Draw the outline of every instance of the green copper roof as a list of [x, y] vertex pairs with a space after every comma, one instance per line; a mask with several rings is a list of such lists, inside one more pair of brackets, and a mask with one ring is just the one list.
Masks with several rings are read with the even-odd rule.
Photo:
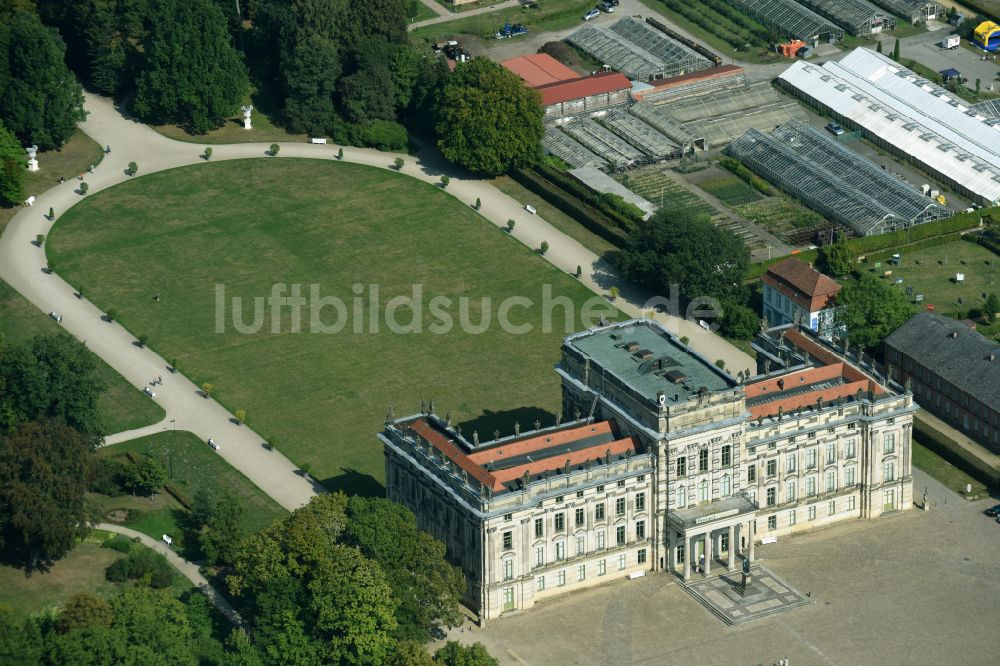
[[[653, 401], [661, 390], [666, 396], [668, 405], [683, 401], [697, 394], [699, 388], [704, 386], [711, 392], [728, 390], [736, 385], [735, 381], [705, 359], [688, 348], [654, 322], [635, 320], [624, 324], [580, 333], [567, 339], [567, 344], [591, 359], [591, 363], [599, 366], [645, 397]], [[675, 393], [680, 394], [677, 402], [673, 398]], [[592, 367], [591, 373], [601, 371]]]

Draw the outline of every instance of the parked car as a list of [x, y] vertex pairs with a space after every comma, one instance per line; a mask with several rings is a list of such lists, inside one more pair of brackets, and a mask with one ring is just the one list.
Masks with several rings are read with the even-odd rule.
[[154, 398], [156, 394], [155, 393], [149, 386], [143, 388], [143, 392], [149, 397]]
[[220, 448], [218, 444], [211, 438], [210, 437], [207, 441], [208, 444], [213, 450], [218, 451]]
[[839, 124], [831, 122], [826, 125], [826, 129], [835, 136], [840, 136], [846, 133], [844, 130]]
[[588, 21], [600, 15], [600, 11], [596, 8], [595, 8], [586, 12], [583, 16], [583, 21]]
[[620, 3], [620, 0], [607, 0], [607, 4], [609, 4], [615, 7], [618, 7]]
[[984, 511], [985, 515], [991, 517], [1000, 517], [1000, 503], [989, 508]]
[[599, 4], [597, 8], [606, 13], [613, 13], [615, 10], [615, 5], [611, 4], [611, 2], [606, 1]]
[[49, 313], [49, 316], [54, 320], [59, 323], [61, 323], [62, 319], [62, 315], [57, 312], [54, 311]]

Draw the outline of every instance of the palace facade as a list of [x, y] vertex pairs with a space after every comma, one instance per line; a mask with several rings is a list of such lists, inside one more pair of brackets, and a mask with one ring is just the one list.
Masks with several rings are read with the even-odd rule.
[[663, 572], [685, 580], [740, 566], [743, 557], [753, 560], [757, 541], [848, 519], [871, 518], [912, 507], [910, 436], [912, 416], [917, 408], [908, 392], [847, 360], [811, 332], [787, 326], [764, 333], [757, 339], [758, 375], [730, 377], [655, 322], [634, 319], [567, 336], [556, 371], [562, 380], [563, 411], [552, 424], [535, 423], [526, 432], [515, 422], [511, 433], [482, 442], [478, 432], [464, 433], [428, 404], [417, 414], [397, 419], [391, 412], [379, 437], [385, 450], [387, 496], [413, 510], [421, 527], [446, 544], [450, 556], [465, 572], [469, 586], [464, 602], [485, 622], [504, 613], [527, 608], [548, 597], [614, 579]]

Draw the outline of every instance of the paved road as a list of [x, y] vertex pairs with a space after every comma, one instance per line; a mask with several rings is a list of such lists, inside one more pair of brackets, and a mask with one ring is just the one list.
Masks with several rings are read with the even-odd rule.
[[[34, 208], [24, 208], [9, 222], [0, 240], [0, 276], [44, 312], [57, 311], [63, 315], [62, 325], [138, 388], [146, 386], [153, 378], [162, 377], [163, 384], [155, 387], [155, 399], [166, 411], [165, 421], [176, 420], [175, 429], [191, 431], [204, 440], [212, 438], [221, 445], [219, 454], [284, 507], [291, 510], [304, 504], [323, 487], [298, 475], [296, 467], [280, 454], [263, 449], [263, 438], [247, 427], [233, 424], [231, 414], [213, 400], [202, 398], [198, 388], [186, 378], [169, 372], [167, 362], [152, 350], [135, 346], [135, 336], [118, 324], [104, 322], [101, 312], [57, 275], [44, 273], [45, 255], [31, 244], [38, 233], [48, 234], [53, 224], [45, 215], [51, 206], [57, 217], [82, 198], [76, 191], [79, 181], [73, 180], [37, 194]], [[587, 249], [484, 181], [469, 178], [429, 149], [422, 150], [420, 158], [357, 148], [344, 148], [344, 161], [388, 169], [397, 156], [407, 161], [401, 172], [429, 183], [437, 182], [445, 172], [452, 178], [447, 192], [472, 205], [478, 197], [482, 202], [481, 214], [496, 226], [505, 226], [508, 219], [517, 220], [514, 236], [530, 248], [538, 248], [543, 240], [551, 245], [544, 258], [569, 274], [583, 266], [582, 282], [599, 294], [606, 294], [613, 285], [621, 290], [616, 305], [630, 316], [640, 316], [651, 293], [622, 281], [612, 267]], [[86, 178], [91, 194], [129, 179], [123, 172], [130, 161], [138, 162], [139, 175], [201, 162], [202, 145], [168, 139], [143, 124], [123, 117], [109, 99], [87, 94], [86, 105], [89, 115], [81, 128], [101, 145], [112, 145], [113, 151]], [[690, 321], [657, 315], [672, 331], [690, 338], [692, 347], [713, 361], [722, 358], [732, 374], [753, 367], [751, 358], [717, 336], [709, 334]], [[213, 160], [263, 158], [270, 144], [251, 143], [213, 146]], [[331, 146], [289, 143], [281, 145], [280, 156], [335, 160], [336, 150]]]
[[243, 623], [238, 613], [222, 595], [213, 587], [209, 583], [199, 571], [199, 565], [186, 560], [164, 543], [138, 531], [112, 523], [100, 523], [95, 526], [99, 529], [139, 539], [144, 545], [165, 556], [169, 563], [190, 581], [205, 593], [210, 600], [227, 619], [234, 624], [239, 625]]
[[453, 13], [433, 0], [421, 0], [423, 4], [435, 11], [438, 15], [437, 17], [409, 24], [408, 30], [467, 17], [487, 13], [493, 12], [498, 10], [519, 5], [519, 0], [508, 0], [476, 9]]

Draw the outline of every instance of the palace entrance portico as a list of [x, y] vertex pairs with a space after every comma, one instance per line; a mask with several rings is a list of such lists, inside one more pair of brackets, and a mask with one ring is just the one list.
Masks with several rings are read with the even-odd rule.
[[745, 553], [752, 563], [754, 559], [755, 526], [758, 507], [746, 494], [739, 494], [725, 499], [671, 512], [667, 516], [667, 549], [668, 557], [667, 570], [676, 574], [681, 570], [684, 581], [689, 580], [696, 564], [704, 567], [702, 573], [709, 576], [717, 558], [730, 572], [736, 570], [743, 562], [737, 563], [736, 556], [738, 552]]

